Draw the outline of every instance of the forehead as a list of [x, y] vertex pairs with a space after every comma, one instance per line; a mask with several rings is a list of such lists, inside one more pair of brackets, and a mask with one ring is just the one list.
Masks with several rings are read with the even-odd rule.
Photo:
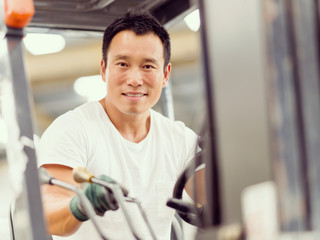
[[108, 56], [113, 55], [117, 55], [121, 54], [124, 55], [128, 54], [141, 55], [151, 55], [158, 58], [163, 58], [164, 54], [164, 48], [163, 44], [158, 36], [152, 32], [141, 35], [138, 35], [134, 32], [130, 30], [121, 31], [115, 35], [110, 43], [108, 51]]

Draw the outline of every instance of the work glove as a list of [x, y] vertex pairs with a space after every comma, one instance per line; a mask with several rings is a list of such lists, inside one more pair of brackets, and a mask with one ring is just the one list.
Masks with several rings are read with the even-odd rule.
[[[117, 210], [119, 207], [117, 202], [111, 190], [104, 187], [95, 183], [89, 183], [86, 187], [84, 191], [86, 196], [91, 203], [97, 215], [102, 216], [108, 210]], [[82, 207], [80, 203], [80, 200], [78, 196], [74, 196], [69, 204], [69, 208], [74, 217], [80, 221], [85, 221], [89, 219]], [[102, 175], [97, 178], [107, 181], [111, 183], [115, 183], [114, 180], [104, 175]]]

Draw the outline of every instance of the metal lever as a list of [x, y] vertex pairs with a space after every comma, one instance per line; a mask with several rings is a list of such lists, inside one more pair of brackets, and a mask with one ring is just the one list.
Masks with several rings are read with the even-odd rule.
[[141, 205], [140, 201], [136, 199], [131, 197], [127, 197], [128, 193], [128, 191], [122, 186], [115, 182], [113, 183], [97, 178], [86, 170], [86, 169], [80, 167], [73, 169], [73, 176], [75, 181], [79, 183], [86, 182], [95, 183], [105, 187], [113, 192], [115, 198], [121, 207], [128, 224], [130, 229], [132, 233], [136, 239], [140, 239], [133, 226], [132, 221], [124, 204], [124, 201], [129, 202], [131, 202], [137, 204], [139, 210], [153, 239], [153, 240], [157, 240], [157, 239], [149, 221]]

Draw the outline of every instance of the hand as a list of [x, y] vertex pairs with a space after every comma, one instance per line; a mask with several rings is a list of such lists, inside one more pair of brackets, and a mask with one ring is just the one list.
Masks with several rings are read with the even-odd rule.
[[[117, 210], [119, 207], [117, 202], [114, 197], [113, 193], [108, 189], [100, 185], [93, 183], [89, 183], [86, 187], [84, 191], [86, 196], [91, 203], [97, 215], [102, 216], [108, 210]], [[79, 197], [75, 195], [72, 199], [69, 206], [70, 210], [74, 217], [81, 221], [85, 221], [89, 219], [85, 212], [81, 206]], [[104, 175], [98, 177], [103, 180], [107, 181], [111, 183], [115, 183], [114, 180]]]

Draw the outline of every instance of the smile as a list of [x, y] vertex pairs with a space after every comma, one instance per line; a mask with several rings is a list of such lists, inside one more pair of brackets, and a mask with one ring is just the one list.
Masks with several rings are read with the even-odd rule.
[[147, 94], [139, 93], [135, 93], [137, 94], [131, 93], [123, 93], [123, 95], [130, 97], [141, 97], [146, 95]]

